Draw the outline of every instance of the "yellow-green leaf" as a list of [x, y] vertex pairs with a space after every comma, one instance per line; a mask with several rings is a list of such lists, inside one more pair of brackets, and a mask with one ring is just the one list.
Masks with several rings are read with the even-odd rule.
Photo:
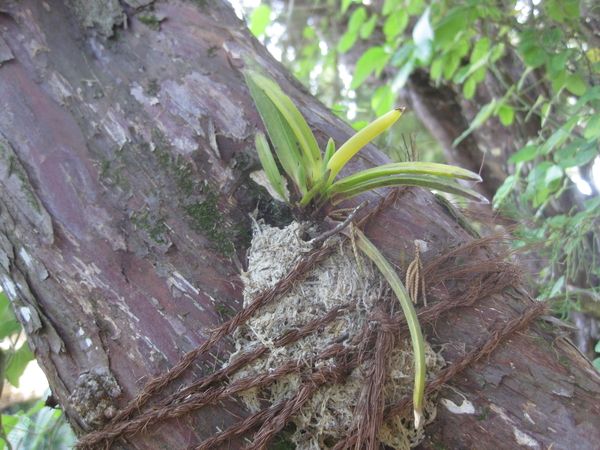
[[292, 130], [283, 116], [263, 90], [258, 87], [253, 78], [246, 74], [246, 82], [256, 106], [266, 128], [280, 163], [286, 173], [292, 180], [302, 195], [308, 190], [302, 157], [299, 150], [299, 145]]
[[265, 33], [266, 29], [270, 22], [271, 9], [267, 4], [262, 4], [255, 8], [252, 12], [250, 16], [250, 22], [249, 26], [250, 30], [254, 36], [259, 37]]
[[419, 186], [431, 190], [435, 190], [461, 196], [471, 200], [488, 204], [488, 200], [476, 191], [472, 189], [465, 187], [453, 181], [438, 177], [433, 177], [425, 175], [411, 174], [398, 174], [373, 178], [348, 186], [332, 185], [327, 192], [327, 196], [332, 198], [333, 203], [336, 204], [345, 199], [353, 197], [367, 191], [382, 187], [399, 186]]
[[321, 172], [322, 164], [321, 154], [315, 138], [304, 118], [292, 101], [281, 89], [274, 81], [255, 72], [248, 72], [247, 74], [260, 89], [262, 89], [283, 116], [292, 130], [296, 139], [300, 145], [301, 153], [309, 183], [309, 185], [313, 185], [320, 176]]
[[422, 424], [422, 411], [425, 388], [426, 372], [425, 350], [424, 339], [415, 309], [409, 296], [402, 282], [390, 264], [381, 253], [365, 235], [360, 230], [356, 229], [356, 242], [359, 249], [369, 257], [378, 268], [392, 289], [399, 301], [408, 326], [412, 345], [415, 370], [413, 397], [413, 406], [415, 418], [415, 426], [418, 430]]
[[333, 192], [352, 188], [352, 186], [374, 179], [378, 179], [392, 175], [426, 175], [434, 177], [452, 178], [478, 182], [482, 182], [481, 177], [477, 174], [461, 167], [437, 163], [419, 162], [402, 162], [387, 164], [364, 170], [346, 177], [334, 183], [331, 187]]
[[280, 173], [270, 148], [265, 136], [262, 132], [258, 132], [255, 137], [255, 144], [259, 158], [268, 180], [275, 191], [283, 200], [288, 201], [285, 188], [285, 183]]
[[399, 119], [403, 112], [403, 109], [395, 109], [380, 117], [362, 129], [344, 143], [335, 153], [328, 162], [327, 167], [331, 172], [329, 182], [332, 182], [335, 177], [346, 163], [359, 151], [376, 137], [388, 128]]

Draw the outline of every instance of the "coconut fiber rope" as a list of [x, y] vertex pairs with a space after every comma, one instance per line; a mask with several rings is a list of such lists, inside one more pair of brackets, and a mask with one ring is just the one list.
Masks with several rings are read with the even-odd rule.
[[[210, 336], [203, 344], [182, 356], [179, 362], [165, 373], [148, 381], [139, 394], [124, 408], [118, 412], [102, 430], [91, 432], [84, 436], [78, 441], [77, 448], [82, 449], [91, 448], [107, 439], [102, 432], [113, 435], [112, 429], [125, 421], [150, 401], [156, 393], [162, 390], [178, 378], [201, 356], [209, 351], [224, 337], [229, 335], [252, 316], [259, 309], [279, 296], [284, 295], [316, 265], [328, 257], [334, 251], [331, 246], [324, 242], [321, 247], [312, 250], [303, 255], [289, 272], [271, 288], [259, 293], [251, 303], [240, 311], [231, 319], [211, 332]], [[366, 224], [397, 198], [397, 190], [392, 190], [379, 202], [377, 206], [360, 220], [360, 225]]]
[[[493, 353], [501, 343], [505, 341], [515, 333], [528, 327], [536, 318], [545, 313], [547, 308], [545, 304], [541, 303], [535, 303], [527, 308], [522, 315], [513, 318], [505, 323], [490, 334], [487, 339], [470, 351], [457, 361], [441, 371], [434, 380], [427, 384], [425, 391], [426, 395], [430, 395], [439, 390], [454, 377], [472, 365]], [[398, 402], [385, 408], [384, 417], [390, 417], [400, 415], [404, 416], [408, 415], [412, 406], [412, 398], [406, 397]], [[360, 436], [358, 432], [355, 432], [342, 441], [338, 442], [333, 450], [341, 450], [354, 448], [358, 445]]]
[[[228, 365], [200, 379], [167, 397], [157, 401], [158, 393], [177, 379], [201, 356], [209, 351], [224, 337], [229, 335], [256, 313], [258, 309], [290, 291], [295, 284], [306, 276], [310, 270], [332, 253], [335, 246], [325, 241], [322, 247], [307, 252], [279, 282], [258, 294], [250, 303], [230, 320], [214, 330], [202, 345], [188, 353], [169, 371], [149, 381], [138, 395], [101, 430], [91, 432], [79, 441], [77, 448], [108, 448], [115, 439], [145, 430], [149, 425], [186, 414], [235, 395], [250, 388], [265, 386], [288, 374], [302, 372], [319, 360], [333, 359], [334, 364], [312, 370], [309, 376], [302, 374], [302, 384], [294, 396], [258, 412], [204, 441], [198, 448], [205, 449], [214, 448], [232, 438], [258, 429], [248, 449], [264, 448], [267, 444], [312, 397], [318, 388], [325, 384], [341, 382], [349, 372], [367, 357], [374, 361], [371, 366], [373, 386], [364, 386], [349, 436], [341, 444], [356, 448], [376, 448], [378, 430], [384, 417], [404, 412], [411, 405], [407, 398], [385, 410], [381, 388], [386, 373], [385, 356], [398, 338], [406, 335], [406, 324], [403, 318], [378, 309], [370, 315], [376, 326], [368, 332], [364, 330], [360, 339], [353, 339], [354, 344], [333, 343], [314, 358], [303, 361], [285, 361], [271, 372], [241, 378], [226, 384], [232, 374], [270, 352], [269, 348], [259, 344], [238, 356]], [[419, 310], [419, 319], [426, 323], [432, 323], [450, 309], [472, 305], [479, 300], [514, 284], [518, 276], [508, 265], [492, 264], [477, 277], [467, 280], [467, 291]], [[434, 392], [455, 375], [494, 350], [507, 336], [527, 326], [540, 312], [533, 314], [528, 309], [524, 315], [511, 320], [506, 326], [492, 334], [487, 341], [445, 370], [427, 386], [427, 393]], [[274, 343], [275, 347], [282, 347], [306, 337], [330, 323], [352, 306], [346, 305], [331, 310], [323, 316], [282, 335]], [[378, 206], [360, 220], [362, 226], [397, 197], [395, 191], [380, 202]], [[365, 356], [364, 349], [367, 341], [371, 349]], [[431, 280], [435, 280], [435, 273], [430, 273]]]

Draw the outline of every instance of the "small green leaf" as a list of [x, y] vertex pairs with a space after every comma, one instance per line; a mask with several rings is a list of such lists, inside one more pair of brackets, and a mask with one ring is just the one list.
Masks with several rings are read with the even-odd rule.
[[468, 100], [472, 99], [475, 93], [476, 89], [477, 83], [473, 77], [469, 77], [463, 86], [463, 93], [464, 97]]
[[268, 143], [265, 136], [262, 132], [258, 132], [255, 137], [255, 144], [259, 158], [268, 180], [275, 191], [284, 201], [288, 201], [285, 188], [285, 183], [280, 173]]
[[255, 8], [252, 12], [250, 16], [250, 24], [249, 26], [250, 30], [254, 36], [259, 37], [265, 33], [266, 29], [270, 22], [271, 9], [267, 4], [262, 4]]
[[573, 94], [579, 96], [583, 95], [586, 91], [587, 87], [586, 83], [582, 77], [578, 74], [573, 74], [569, 75], [568, 74], [565, 84], [566, 89]]
[[307, 40], [312, 40], [316, 38], [317, 36], [316, 32], [314, 27], [310, 26], [306, 26], [303, 30], [303, 38]]
[[444, 67], [444, 62], [445, 62], [443, 57], [439, 57], [439, 58], [434, 59], [431, 65], [430, 70], [430, 78], [435, 81], [437, 81], [441, 78]]
[[350, 5], [356, 1], [357, 0], [342, 0], [341, 5], [340, 12], [343, 14], [345, 14]]
[[537, 68], [545, 63], [547, 59], [547, 55], [543, 48], [539, 47], [536, 45], [531, 45], [531, 46], [521, 49], [521, 54], [526, 65], [527, 65], [533, 68]]
[[376, 26], [378, 17], [377, 14], [373, 14], [360, 28], [360, 32], [359, 33], [361, 38], [363, 39], [367, 39], [370, 37]]
[[407, 25], [408, 25], [409, 17], [407, 13], [404, 9], [400, 9], [389, 15], [385, 22], [383, 27], [383, 31], [387, 41], [391, 41], [405, 30]]
[[494, 112], [496, 108], [497, 104], [497, 100], [495, 99], [489, 103], [482, 107], [479, 112], [473, 120], [467, 130], [466, 130], [453, 142], [453, 146], [457, 145], [461, 142], [470, 134], [476, 129], [484, 123]]
[[[470, 72], [472, 71], [472, 76], [474, 80], [478, 83], [482, 82], [485, 78], [487, 73], [487, 67], [483, 66], [476, 69], [477, 70], [470, 70]], [[481, 63], [482, 60], [481, 60], [476, 64]], [[476, 66], [472, 66], [472, 69], [475, 67]]]
[[549, 67], [550, 71], [554, 74], [564, 70], [569, 56], [569, 52], [570, 51], [566, 50], [554, 55], [550, 58]]
[[453, 76], [460, 65], [461, 60], [461, 56], [456, 52], [450, 52], [444, 57], [444, 61], [443, 74], [445, 79], [450, 80]]
[[526, 162], [535, 159], [539, 152], [539, 147], [535, 145], [527, 145], [523, 147], [509, 158], [509, 162], [514, 164], [522, 162]]
[[19, 380], [29, 362], [34, 359], [34, 356], [26, 342], [13, 353], [8, 356], [8, 363], [5, 372], [6, 379], [15, 387], [19, 387]]
[[600, 339], [596, 344], [594, 349], [596, 353], [600, 353]]
[[600, 86], [595, 86], [590, 88], [580, 97], [575, 105], [575, 109], [578, 110], [589, 103], [591, 101], [600, 100]]
[[557, 94], [562, 90], [566, 83], [567, 77], [568, 75], [566, 71], [562, 70], [551, 77], [551, 86], [554, 93]]
[[385, 16], [389, 15], [395, 8], [399, 6], [399, 4], [397, 0], [385, 0], [382, 9], [382, 14]]
[[549, 298], [551, 298], [557, 295], [563, 288], [564, 287], [565, 279], [564, 274], [563, 276], [559, 277], [553, 285], [552, 289], [551, 289], [549, 294]]
[[358, 32], [360, 28], [367, 19], [367, 9], [361, 6], [354, 11], [351, 15], [349, 20], [347, 29], [350, 31], [354, 31]]
[[371, 99], [371, 107], [374, 112], [376, 116], [380, 116], [393, 109], [395, 97], [389, 85], [386, 84], [377, 88], [374, 93]]
[[542, 105], [540, 112], [541, 112], [541, 126], [544, 127], [549, 116], [552, 108], [552, 104], [551, 102], [547, 102]]
[[408, 0], [406, 7], [408, 14], [412, 16], [417, 15], [422, 13], [425, 7], [425, 3], [424, 0]]
[[491, 50], [489, 58], [492, 63], [497, 61], [504, 55], [505, 51], [505, 47], [504, 43], [500, 43], [495, 45]]
[[553, 187], [555, 188], [557, 184], [562, 178], [564, 174], [562, 168], [558, 165], [552, 165], [546, 170], [544, 182], [552, 189]]
[[596, 139], [600, 137], [600, 113], [595, 113], [588, 121], [586, 127], [584, 131], [584, 135], [585, 139], [591, 140], [592, 139]]
[[365, 120], [359, 120], [351, 123], [351, 127], [356, 131], [359, 131], [365, 127], [369, 124], [369, 122]]
[[362, 85], [365, 81], [372, 73], [381, 71], [387, 63], [390, 57], [383, 47], [376, 46], [370, 48], [366, 51], [363, 54], [356, 63], [352, 81], [351, 84], [351, 88], [355, 89]]
[[472, 51], [470, 59], [471, 63], [475, 63], [480, 60], [487, 57], [489, 52], [490, 46], [490, 41], [488, 37], [483, 37], [477, 41]]
[[554, 153], [554, 160], [564, 169], [571, 167], [581, 166], [590, 162], [599, 155], [596, 141], [586, 142], [579, 139], [571, 144], [563, 147]]
[[498, 112], [498, 116], [502, 124], [507, 127], [511, 125], [513, 122], [515, 113], [513, 108], [511, 106], [504, 104], [503, 104], [499, 107]]
[[549, 154], [554, 148], [563, 144], [567, 141], [571, 135], [573, 129], [577, 123], [580, 117], [576, 116], [570, 119], [552, 134], [546, 141], [542, 146], [541, 153], [545, 155]]
[[600, 358], [595, 358], [592, 363], [596, 370], [600, 371]]
[[494, 209], [498, 209], [512, 191], [516, 185], [517, 179], [514, 175], [510, 175], [505, 179], [503, 183], [496, 191], [493, 201], [493, 205]]
[[343, 34], [338, 43], [337, 48], [338, 53], [344, 53], [351, 49], [354, 45], [358, 37], [358, 33], [356, 31], [352, 31], [348, 30]]
[[454, 8], [444, 15], [444, 16], [435, 29], [435, 40], [436, 46], [445, 48], [454, 42], [457, 38], [466, 28], [470, 20], [470, 7], [460, 7]]
[[565, 22], [569, 20], [578, 19], [580, 15], [579, 0], [545, 0], [542, 6], [547, 12], [552, 19], [558, 22]]

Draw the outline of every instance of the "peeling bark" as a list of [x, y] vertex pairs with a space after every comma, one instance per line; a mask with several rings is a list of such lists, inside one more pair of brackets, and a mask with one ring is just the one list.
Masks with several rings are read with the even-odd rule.
[[[322, 144], [328, 135], [341, 142], [352, 132], [288, 76], [248, 32], [227, 6], [219, 2], [159, 2], [144, 10], [149, 1], [98, 2], [121, 10], [100, 23], [76, 12], [76, 2], [22, 0], [4, 3], [0, 12], [0, 246], [1, 280], [56, 395], [78, 433], [92, 427], [77, 389], [93, 380], [103, 389], [103, 413], [106, 418], [132, 398], [146, 380], [174, 365], [183, 353], [200, 345], [228, 311], [240, 308], [241, 286], [237, 275], [242, 267], [250, 228], [248, 214], [256, 209], [272, 217], [278, 207], [248, 176], [257, 166], [252, 140], [260, 121], [239, 73], [244, 64], [257, 64], [270, 74], [297, 103]], [[519, 335], [486, 362], [470, 369], [445, 392], [437, 421], [429, 430], [429, 447], [530, 448], [595, 448], [600, 439], [599, 378], [589, 363], [566, 341], [540, 328]], [[415, 238], [429, 243], [425, 261], [472, 238], [429, 193], [416, 189], [408, 191], [368, 229], [375, 243], [397, 262], [412, 253]], [[519, 313], [528, 305], [526, 294], [508, 294], [488, 299], [474, 309], [453, 313], [435, 327], [439, 342], [447, 342], [450, 360], [484, 336], [492, 324]], [[239, 404], [214, 407], [134, 438], [126, 448], [185, 448], [233, 422], [245, 412]], [[227, 344], [195, 369], [195, 375], [210, 370], [227, 357]], [[373, 148], [349, 170], [386, 161], [384, 156]], [[140, 19], [141, 12], [159, 17], [158, 23]]]

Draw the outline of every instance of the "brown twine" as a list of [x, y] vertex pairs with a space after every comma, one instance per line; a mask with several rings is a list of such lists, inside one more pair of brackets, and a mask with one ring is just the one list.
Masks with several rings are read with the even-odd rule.
[[[442, 371], [432, 382], [427, 385], [425, 392], [427, 396], [438, 390], [451, 379], [471, 365], [488, 356], [504, 341], [515, 333], [528, 327], [532, 321], [546, 312], [547, 306], [542, 303], [536, 303], [527, 308], [522, 314], [508, 321], [501, 327], [492, 332], [486, 341], [482, 343], [458, 361]], [[390, 415], [405, 414], [412, 405], [412, 400], [408, 397], [387, 408], [385, 412], [386, 416]]]
[[[239, 356], [229, 365], [207, 376], [165, 399], [161, 403], [131, 420], [121, 422], [90, 433], [80, 440], [78, 445], [92, 447], [104, 441], [111, 441], [123, 435], [131, 435], [144, 430], [151, 424], [186, 414], [239, 392], [255, 386], [267, 384], [276, 379], [294, 371], [298, 371], [303, 364], [299, 362], [287, 364], [270, 373], [270, 378], [255, 377], [250, 379], [246, 378], [231, 384], [227, 389], [223, 387], [198, 393], [201, 390], [229, 376], [238, 370], [262, 356], [270, 350], [266, 347], [261, 345], [256, 348]], [[300, 328], [288, 331], [274, 342], [274, 347], [282, 347], [305, 337], [339, 317], [343, 312], [351, 308], [347, 305], [341, 305], [334, 308], [322, 317], [313, 320]], [[324, 352], [325, 356], [329, 357], [330, 353]], [[339, 350], [339, 346], [335, 346], [335, 350]]]
[[[239, 434], [243, 423], [246, 431], [261, 426], [261, 428], [255, 437], [255, 441], [250, 446], [254, 446], [257, 442], [268, 442], [287, 422], [289, 418], [299, 410], [302, 406], [321, 385], [339, 380], [348, 371], [355, 367], [355, 363], [351, 360], [331, 367], [324, 367], [312, 374], [309, 379], [304, 382], [302, 387], [295, 396], [290, 399], [278, 403], [275, 408], [271, 407], [256, 414], [232, 426], [201, 443], [195, 450], [206, 450], [211, 449]], [[349, 349], [340, 344], [332, 344], [314, 359], [304, 363], [296, 362], [299, 367], [310, 367], [316, 360], [327, 359], [334, 357], [339, 360], [343, 360], [345, 356], [349, 353]], [[263, 413], [268, 416], [262, 421], [254, 420], [253, 417]], [[245, 388], [255, 387], [255, 385], [250, 385]]]
[[374, 359], [372, 364], [365, 377], [365, 383], [355, 410], [352, 427], [357, 434], [356, 450], [364, 449], [375, 450], [380, 446], [377, 436], [379, 430], [383, 422], [384, 412], [384, 400], [383, 391], [385, 384], [389, 362], [389, 356], [394, 346], [394, 327], [395, 323], [391, 317], [380, 308], [376, 313], [377, 327], [375, 340]]
[[163, 374], [151, 379], [134, 399], [110, 421], [115, 424], [125, 419], [148, 402], [155, 393], [163, 389], [173, 381], [181, 376], [193, 363], [196, 359], [209, 350], [223, 337], [230, 334], [250, 317], [261, 307], [273, 301], [276, 297], [287, 293], [312, 267], [325, 259], [333, 250], [330, 246], [324, 244], [321, 248], [313, 250], [304, 255], [288, 273], [272, 287], [263, 291], [245, 308], [240, 311], [230, 320], [211, 332], [210, 337], [199, 347], [185, 354], [176, 365]]
[[[335, 448], [378, 448], [377, 435], [384, 417], [406, 411], [410, 406], [410, 399], [406, 399], [384, 410], [383, 388], [387, 369], [387, 356], [393, 347], [395, 338], [404, 336], [407, 331], [406, 322], [401, 318], [391, 316], [380, 309], [372, 314], [371, 319], [377, 323], [370, 333], [367, 326], [349, 345], [334, 344], [310, 361], [288, 361], [269, 373], [242, 378], [224, 386], [214, 386], [269, 351], [265, 346], [260, 346], [239, 356], [230, 365], [202, 378], [191, 385], [164, 399], [133, 419], [126, 420], [146, 404], [152, 396], [183, 374], [195, 360], [251, 317], [259, 308], [284, 294], [316, 264], [326, 258], [333, 250], [327, 244], [303, 256], [289, 273], [273, 287], [262, 292], [245, 308], [232, 319], [213, 331], [208, 340], [196, 349], [188, 353], [168, 372], [148, 382], [137, 397], [103, 429], [89, 434], [79, 441], [77, 448], [92, 448], [103, 443], [107, 448], [115, 438], [143, 431], [151, 424], [183, 415], [209, 404], [213, 404], [250, 388], [265, 386], [290, 373], [300, 373], [304, 367], [311, 367], [319, 359], [336, 358], [336, 366], [319, 369], [307, 379], [294, 397], [250, 416], [200, 444], [199, 449], [214, 448], [229, 439], [260, 427], [248, 449], [264, 448], [267, 444], [305, 404], [319, 387], [326, 383], [340, 381], [368, 355], [372, 360], [368, 376], [369, 381], [362, 390], [351, 432], [348, 438], [338, 444]], [[448, 264], [449, 260], [473, 252], [492, 242], [494, 238], [484, 238], [461, 247], [438, 258], [425, 268], [430, 287], [445, 280], [463, 278], [469, 287], [467, 293], [449, 292], [449, 299], [421, 309], [419, 319], [425, 322], [434, 322], [444, 313], [453, 308], [472, 305], [484, 296], [500, 292], [519, 278], [511, 265], [494, 260], [459, 266]], [[438, 389], [457, 373], [494, 350], [505, 337], [529, 323], [528, 312], [521, 318], [514, 319], [482, 345], [442, 373], [425, 389], [428, 394]], [[303, 338], [335, 319], [345, 308], [341, 307], [330, 311], [324, 316], [285, 334], [275, 341], [275, 347], [284, 346]], [[362, 226], [397, 198], [398, 191], [394, 190], [387, 195], [376, 208], [359, 221]]]
[[[230, 320], [213, 331], [207, 341], [197, 348], [185, 354], [175, 366], [162, 375], [156, 377], [148, 382], [139, 394], [102, 429], [88, 434], [80, 439], [75, 448], [79, 449], [92, 448], [104, 440], [113, 439], [107, 436], [114, 436], [117, 429], [121, 429], [124, 423], [127, 428], [127, 420], [134, 412], [138, 411], [150, 400], [152, 396], [178, 378], [192, 365], [195, 360], [208, 351], [221, 339], [232, 332], [245, 322], [261, 307], [271, 302], [278, 296], [283, 295], [315, 265], [326, 258], [334, 249], [325, 243], [320, 248], [310, 251], [299, 260], [290, 272], [274, 286], [262, 292], [245, 308], [240, 311]], [[377, 207], [362, 218], [360, 224], [365, 224], [382, 211], [388, 203], [396, 198], [397, 193], [394, 189], [380, 202]], [[195, 383], [194, 389], [201, 389], [223, 376], [225, 372], [232, 374], [232, 370], [225, 369], [206, 380]], [[246, 361], [258, 358], [260, 350], [250, 355], [246, 355]], [[239, 360], [235, 370], [239, 369], [243, 360]], [[182, 394], [176, 398], [181, 398]]]
[[[439, 390], [449, 381], [467, 368], [485, 357], [490, 355], [504, 341], [515, 333], [528, 327], [533, 320], [546, 312], [547, 306], [542, 303], [537, 303], [527, 308], [521, 315], [510, 320], [490, 334], [487, 339], [464, 356], [459, 360], [440, 372], [436, 378], [427, 384], [425, 391], [425, 395], [430, 395]], [[384, 417], [391, 417], [397, 415], [408, 416], [412, 405], [412, 397], [406, 397], [396, 403], [385, 408]], [[360, 442], [360, 436], [356, 431], [344, 440], [339, 442], [334, 448], [334, 450], [350, 449]]]
[[[225, 367], [192, 384], [166, 399], [162, 404], [166, 406], [183, 400], [187, 395], [201, 390], [210, 385], [223, 380], [235, 373], [241, 368], [253, 362], [271, 350], [262, 344], [253, 349], [240, 355], [231, 363]], [[353, 305], [341, 305], [331, 309], [324, 316], [312, 320], [303, 326], [289, 331], [274, 341], [273, 344], [275, 348], [283, 347], [299, 340], [307, 336], [331, 322], [341, 315], [341, 313], [352, 308]]]
[[319, 387], [327, 383], [335, 383], [340, 381], [355, 365], [351, 363], [347, 363], [331, 367], [322, 368], [313, 374], [310, 378], [302, 387], [295, 396], [288, 400], [280, 412], [270, 421], [265, 421], [259, 431], [255, 434], [253, 442], [244, 448], [247, 450], [255, 450], [264, 449], [272, 438], [283, 429], [291, 417], [299, 411], [302, 407], [312, 396]]

